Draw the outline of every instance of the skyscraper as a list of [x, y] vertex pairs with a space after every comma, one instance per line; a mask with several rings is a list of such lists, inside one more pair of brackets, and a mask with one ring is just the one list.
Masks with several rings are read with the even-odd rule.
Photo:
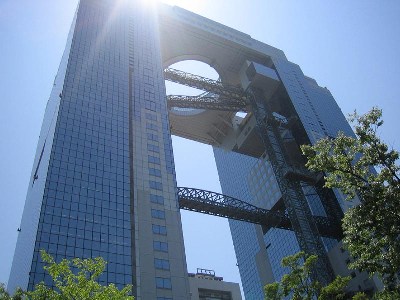
[[[44, 249], [57, 258], [88, 257], [103, 256], [108, 262], [106, 272], [100, 280], [104, 283], [114, 283], [120, 286], [133, 282], [139, 299], [188, 299], [189, 291], [179, 210], [176, 200], [176, 187], [170, 134], [165, 99], [163, 72], [155, 11], [151, 7], [141, 6], [141, 1], [102, 1], [84, 0], [79, 3], [66, 48], [46, 110], [36, 155], [9, 282], [9, 289], [13, 290], [17, 286], [30, 289], [42, 280], [50, 284], [40, 259], [39, 250]], [[168, 262], [168, 268], [159, 268], [159, 261]]]
[[[298, 161], [298, 143], [316, 142], [320, 136], [334, 136], [339, 129], [351, 134], [351, 130], [329, 92], [304, 75], [298, 66], [288, 61], [282, 51], [257, 41], [245, 34], [176, 7], [161, 6], [156, 10], [137, 1], [81, 0], [72, 25], [67, 44], [46, 110], [36, 155], [9, 282], [10, 291], [17, 286], [30, 289], [42, 280], [50, 284], [39, 258], [39, 250], [43, 248], [58, 259], [62, 258], [103, 256], [108, 262], [107, 270], [101, 279], [102, 283], [133, 284], [137, 299], [189, 299], [189, 290], [180, 217], [170, 134], [174, 134], [225, 149], [215, 150], [222, 186], [225, 193], [269, 210], [292, 203], [283, 194], [276, 171], [269, 163], [274, 160], [265, 148], [270, 144], [258, 136], [260, 108], [244, 99], [235, 100], [238, 94], [224, 94], [229, 85], [241, 86], [238, 93], [245, 90], [261, 91], [254, 99], [264, 99], [274, 118], [294, 125], [279, 132], [286, 143], [290, 160]], [[275, 244], [278, 228], [264, 232], [258, 225], [231, 223], [245, 294], [259, 299], [261, 285], [280, 276], [278, 250], [283, 246]], [[215, 82], [205, 87], [209, 95], [196, 103], [190, 99], [170, 99], [167, 107], [164, 77], [180, 81], [185, 76], [178, 73], [163, 74], [165, 68], [184, 59], [196, 59], [212, 65], [220, 75], [222, 96], [216, 97], [208, 88], [219, 85]], [[285, 229], [287, 254], [300, 248], [322, 252], [330, 243], [321, 239], [315, 224], [307, 218], [311, 215], [328, 215], [320, 199], [307, 195], [305, 182], [301, 187], [309, 203], [302, 217], [289, 220], [298, 224], [294, 234]], [[251, 255], [245, 255], [242, 245], [255, 245]], [[177, 110], [172, 107], [181, 105], [177, 101], [197, 110]], [[234, 116], [238, 109], [249, 113], [243, 120]], [[187, 84], [199, 84], [200, 79], [186, 76]], [[329, 271], [326, 259], [321, 266], [321, 276]], [[297, 179], [285, 179], [291, 184]], [[282, 204], [281, 197], [289, 201]]]

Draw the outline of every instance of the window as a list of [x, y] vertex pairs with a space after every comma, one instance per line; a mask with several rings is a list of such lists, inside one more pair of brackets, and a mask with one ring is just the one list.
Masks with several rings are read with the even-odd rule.
[[151, 141], [158, 141], [158, 136], [157, 134], [147, 133], [147, 139]]
[[164, 200], [163, 196], [156, 195], [150, 194], [150, 201], [153, 203], [160, 204], [164, 204]]
[[147, 144], [147, 149], [150, 151], [159, 153], [160, 151], [159, 147], [155, 145], [151, 144]]
[[145, 109], [150, 110], [155, 112], [157, 111], [157, 107], [160, 106], [156, 104], [158, 103], [148, 100], [146, 101], [145, 102]]
[[154, 218], [161, 219], [165, 219], [165, 212], [160, 210], [155, 209], [151, 209], [151, 216]]
[[158, 225], [153, 224], [152, 226], [152, 230], [154, 234], [166, 235], [167, 233], [167, 231], [166, 226]]
[[168, 244], [166, 242], [154, 241], [153, 242], [153, 249], [157, 251], [164, 252], [168, 252]]
[[149, 154], [148, 159], [149, 163], [160, 164], [160, 159], [158, 157], [150, 156]]
[[153, 176], [161, 177], [161, 171], [157, 169], [153, 168], [149, 168], [149, 174]]
[[156, 286], [157, 288], [166, 289], [170, 289], [172, 288], [171, 283], [171, 279], [169, 278], [156, 277]]
[[152, 123], [146, 123], [146, 129], [150, 130], [154, 130], [157, 131], [158, 129], [157, 125], [156, 125]]
[[161, 190], [163, 189], [162, 184], [161, 182], [152, 181], [150, 180], [149, 182], [150, 188], [157, 190]]
[[157, 121], [157, 116], [155, 115], [150, 113], [146, 113], [146, 119], [154, 121]]
[[156, 269], [169, 270], [170, 270], [170, 264], [168, 260], [155, 258], [154, 261], [154, 265]]

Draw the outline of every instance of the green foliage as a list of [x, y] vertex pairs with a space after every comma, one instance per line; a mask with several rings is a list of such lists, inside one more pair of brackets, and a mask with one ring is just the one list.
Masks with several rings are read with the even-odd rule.
[[0, 283], [0, 299], [8, 300], [11, 299], [11, 298], [8, 292], [6, 291], [5, 286], [3, 283]]
[[318, 300], [342, 299], [345, 299], [345, 294], [344, 290], [349, 282], [351, 278], [352, 277], [345, 277], [337, 276], [330, 284], [326, 286], [321, 289]]
[[365, 293], [361, 292], [357, 293], [357, 294], [353, 296], [352, 300], [367, 300], [369, 299], [367, 295]]
[[400, 293], [399, 279], [400, 261], [400, 185], [399, 173], [400, 168], [397, 164], [399, 153], [390, 149], [377, 135], [377, 130], [383, 123], [381, 110], [374, 108], [365, 115], [353, 114], [350, 119], [355, 125], [356, 138], [345, 136], [342, 132], [334, 139], [325, 138], [319, 141], [313, 146], [302, 146], [303, 153], [308, 159], [306, 166], [312, 170], [325, 172], [326, 187], [339, 188], [350, 199], [358, 195], [361, 200], [361, 204], [352, 208], [347, 211], [343, 220], [344, 243], [354, 258], [354, 262], [348, 266], [353, 269], [361, 269], [372, 274], [377, 273], [382, 278], [386, 291]]
[[10, 296], [8, 292], [7, 292], [4, 284], [2, 283], [0, 283], [0, 299], [3, 300], [20, 300], [24, 299], [23, 296], [24, 294], [22, 290], [21, 289], [17, 289], [17, 290], [13, 296]]
[[[106, 286], [100, 285], [97, 281], [99, 277], [104, 271], [106, 263], [103, 258], [87, 259], [82, 259], [76, 258], [71, 261], [64, 259], [59, 263], [55, 262], [54, 258], [42, 250], [41, 253], [42, 260], [47, 264], [44, 268], [52, 278], [56, 289], [52, 289], [41, 283], [36, 286], [34, 291], [25, 293], [29, 299], [36, 300], [52, 299], [57, 300], [71, 300], [75, 299], [84, 300], [134, 300], [134, 296], [129, 296], [132, 287], [129, 285], [120, 290], [113, 284]], [[79, 271], [75, 273], [71, 270], [71, 266]]]
[[[373, 299], [380, 300], [389, 300], [400, 299], [400, 293], [396, 291], [393, 291], [386, 290], [379, 292], [374, 295]], [[363, 298], [360, 299], [364, 300]], [[367, 299], [369, 298], [364, 298]]]
[[276, 282], [273, 283], [265, 285], [264, 290], [265, 299], [272, 300], [278, 300], [283, 299], [284, 295], [282, 290], [281, 289], [280, 283]]
[[316, 281], [311, 281], [310, 278], [313, 266], [316, 264], [318, 257], [315, 255], [308, 255], [304, 252], [301, 251], [291, 256], [288, 256], [282, 259], [282, 266], [289, 268], [289, 273], [284, 275], [279, 283], [277, 282], [270, 284], [268, 284], [264, 287], [265, 299], [270, 300], [279, 300], [290, 295], [292, 300], [309, 300], [318, 298], [320, 300], [343, 299], [344, 295], [343, 291], [350, 279], [350, 277], [343, 278], [338, 276], [332, 283], [325, 287], [322, 287], [320, 283]]

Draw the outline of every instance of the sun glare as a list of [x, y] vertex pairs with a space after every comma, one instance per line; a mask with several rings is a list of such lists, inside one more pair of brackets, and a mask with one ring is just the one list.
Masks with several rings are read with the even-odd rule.
[[141, 0], [141, 4], [142, 3], [146, 6], [152, 6], [160, 2], [163, 3], [173, 6], [178, 6], [185, 9], [189, 10], [193, 12], [201, 13], [201, 9], [203, 9], [205, 5], [205, 1], [203, 0]]

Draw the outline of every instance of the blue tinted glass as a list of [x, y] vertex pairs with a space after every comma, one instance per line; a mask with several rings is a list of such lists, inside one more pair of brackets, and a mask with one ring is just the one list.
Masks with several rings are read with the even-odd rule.
[[154, 234], [166, 235], [167, 233], [167, 231], [166, 226], [158, 225], [153, 224], [152, 226], [152, 230]]
[[164, 204], [164, 200], [163, 196], [156, 195], [150, 194], [150, 200], [152, 203], [163, 204]]
[[166, 289], [170, 289], [172, 288], [171, 281], [169, 278], [156, 277], [156, 286], [157, 288]]
[[166, 242], [154, 241], [153, 242], [153, 249], [157, 251], [164, 252], [168, 252], [168, 244]]
[[152, 217], [154, 218], [161, 219], [165, 219], [165, 212], [160, 210], [152, 209], [151, 212]]

